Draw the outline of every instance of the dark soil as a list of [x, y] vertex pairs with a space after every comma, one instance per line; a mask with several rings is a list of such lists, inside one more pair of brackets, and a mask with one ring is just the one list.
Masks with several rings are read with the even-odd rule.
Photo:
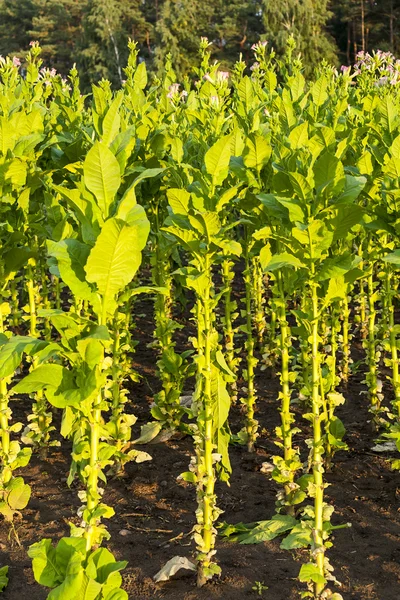
[[[306, 551], [284, 551], [279, 548], [279, 540], [252, 546], [235, 544], [219, 539], [216, 546], [223, 576], [200, 590], [196, 589], [194, 574], [182, 572], [170, 582], [156, 585], [151, 578], [174, 555], [190, 557], [194, 548], [189, 535], [194, 522], [195, 492], [191, 485], [177, 483], [176, 477], [187, 469], [192, 449], [191, 439], [187, 437], [145, 448], [154, 457], [151, 462], [127, 465], [125, 478], [108, 481], [105, 501], [114, 507], [116, 514], [108, 523], [111, 539], [107, 545], [117, 558], [130, 561], [123, 574], [124, 586], [132, 600], [207, 600], [218, 599], [235, 600], [260, 597], [252, 588], [257, 581], [268, 587], [260, 596], [267, 600], [295, 600], [304, 587], [296, 581], [301, 564], [309, 557]], [[366, 396], [359, 393], [365, 389], [362, 372], [353, 376], [345, 393], [348, 402], [339, 411], [348, 431], [347, 440], [350, 450], [336, 454], [332, 472], [328, 474], [327, 500], [335, 506], [334, 524], [352, 522], [352, 528], [337, 531], [329, 554], [345, 600], [398, 600], [400, 596], [400, 555], [399, 474], [391, 472], [386, 456], [373, 454], [374, 435], [370, 427]], [[65, 441], [60, 448], [51, 448], [47, 460], [34, 457], [22, 475], [32, 488], [32, 499], [16, 524], [21, 547], [17, 545], [4, 522], [0, 524], [0, 565], [8, 564], [10, 583], [3, 595], [4, 600], [18, 600], [22, 597], [38, 600], [46, 599], [47, 591], [35, 583], [27, 550], [28, 546], [46, 536], [56, 540], [69, 533], [69, 521], [77, 522], [76, 511], [80, 503], [74, 486], [70, 490], [66, 485], [70, 447]], [[230, 486], [218, 485], [219, 504], [225, 512], [223, 519], [231, 523], [264, 520], [273, 515], [277, 485], [260, 472], [260, 464], [276, 452], [273, 442], [274, 428], [278, 423], [277, 401], [278, 381], [270, 372], [262, 371], [257, 378], [259, 400], [257, 416], [262, 430], [255, 454], [248, 454], [243, 447], [231, 446], [233, 473]], [[147, 345], [152, 339], [152, 304], [144, 301], [136, 305], [138, 317], [135, 336], [138, 341], [133, 365], [143, 378], [131, 388], [132, 410], [139, 418], [137, 428], [148, 420], [148, 407], [158, 386], [155, 376], [155, 353]], [[240, 429], [240, 408], [233, 409], [232, 430]], [[28, 412], [29, 405], [21, 402], [12, 406], [16, 414]], [[193, 331], [190, 323], [180, 334], [182, 341]], [[307, 422], [300, 422], [307, 432]]]

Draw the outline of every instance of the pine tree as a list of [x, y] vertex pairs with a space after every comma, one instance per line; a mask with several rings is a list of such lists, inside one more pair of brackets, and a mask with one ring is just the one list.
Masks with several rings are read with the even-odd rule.
[[159, 19], [156, 25], [156, 36], [155, 67], [159, 70], [163, 69], [164, 60], [167, 53], [171, 53], [174, 68], [179, 78], [188, 73], [193, 65], [197, 65], [198, 59], [198, 52], [200, 37], [204, 36], [212, 40], [214, 32], [213, 27], [213, 18], [215, 11], [214, 4], [203, 0], [165, 0], [161, 10]]
[[80, 53], [86, 80], [97, 81], [103, 77], [110, 79], [116, 85], [121, 85], [123, 78], [123, 69], [126, 63], [128, 51], [127, 46], [129, 37], [133, 38], [143, 46], [148, 38], [148, 33], [151, 27], [146, 21], [141, 0], [88, 0], [83, 17], [83, 29], [84, 33]]
[[82, 0], [32, 0], [34, 11], [31, 28], [29, 34], [31, 39], [38, 40], [42, 48], [42, 56], [45, 65], [56, 68], [62, 75], [66, 75], [74, 63], [78, 62], [77, 49], [81, 35], [82, 7]]
[[334, 41], [327, 31], [327, 24], [331, 14], [328, 8], [328, 0], [271, 0], [264, 0], [263, 13], [263, 19], [267, 39], [279, 54], [283, 53], [290, 34], [294, 36], [298, 50], [301, 54], [306, 70], [309, 74], [324, 58], [331, 61], [336, 61]]
[[216, 4], [214, 16], [214, 27], [215, 31], [214, 46], [211, 53], [229, 69], [242, 53], [245, 60], [250, 58], [252, 45], [259, 40], [264, 31], [262, 17], [262, 0], [220, 0]]
[[0, 0], [0, 55], [6, 55], [16, 53], [20, 54], [27, 49], [31, 38], [29, 32], [32, 26], [32, 21], [35, 14], [35, 10], [32, 0]]

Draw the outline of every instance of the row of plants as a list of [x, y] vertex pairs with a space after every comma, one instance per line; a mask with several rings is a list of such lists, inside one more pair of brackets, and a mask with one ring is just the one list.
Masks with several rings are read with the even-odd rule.
[[[371, 425], [385, 449], [400, 448], [399, 326], [396, 322], [400, 250], [397, 214], [400, 154], [399, 100], [395, 83], [375, 75], [394, 66], [394, 57], [377, 53], [352, 70], [340, 72], [323, 62], [312, 81], [306, 81], [292, 39], [281, 62], [261, 43], [254, 47], [255, 61], [250, 71], [241, 59], [229, 75], [210, 62], [207, 39], [200, 43], [201, 66], [179, 85], [168, 57], [162, 79], [148, 80], [145, 63], [139, 61], [135, 42], [131, 42], [124, 87], [115, 93], [105, 79], [93, 87], [91, 98], [81, 96], [76, 68], [64, 79], [42, 66], [39, 46], [33, 42], [23, 74], [11, 59], [0, 62], [0, 184], [1, 188], [0, 417], [1, 442], [0, 512], [11, 525], [28, 503], [31, 491], [22, 476], [34, 451], [44, 460], [63, 437], [72, 453], [68, 485], [78, 479], [81, 508], [71, 517], [70, 535], [53, 544], [51, 539], [40, 540], [28, 549], [37, 583], [51, 589], [48, 598], [127, 599], [121, 584], [125, 561], [117, 561], [106, 546], [109, 536], [106, 523], [115, 510], [102, 501], [108, 477], [121, 475], [127, 462], [152, 460], [142, 445], [183, 434], [193, 438], [193, 456], [181, 479], [192, 484], [198, 505], [193, 524], [194, 557], [172, 557], [155, 577], [165, 581], [181, 567], [196, 571], [198, 587], [222, 572], [215, 553], [218, 532], [236, 542], [256, 543], [283, 536], [282, 549], [308, 548], [309, 556], [299, 572], [303, 598], [341, 600], [329, 555], [336, 531], [351, 525], [337, 522], [326, 492], [326, 472], [333, 468], [335, 452], [346, 450], [345, 427], [336, 410], [345, 402], [347, 380], [361, 367], [353, 358], [357, 340], [362, 339]], [[273, 371], [280, 375], [280, 390], [277, 401], [280, 423], [273, 438], [278, 451], [261, 470], [277, 484], [275, 513], [257, 524], [223, 524], [215, 488], [217, 479], [228, 484], [231, 474], [229, 444], [243, 444], [243, 451], [254, 452], [260, 432], [256, 413], [264, 408], [256, 386], [256, 374], [270, 377]], [[135, 300], [140, 293], [154, 298], [154, 344], [160, 388], [138, 438], [128, 380], [138, 378], [131, 365], [135, 346]], [[21, 395], [30, 398], [31, 411], [26, 423], [14, 422], [11, 403]], [[177, 332], [188, 309], [194, 330], [183, 352], [177, 346]], [[232, 404], [242, 404], [243, 427], [233, 432], [229, 416]], [[56, 432], [54, 412], [62, 412], [61, 429]], [[3, 566], [0, 584], [8, 578]]]

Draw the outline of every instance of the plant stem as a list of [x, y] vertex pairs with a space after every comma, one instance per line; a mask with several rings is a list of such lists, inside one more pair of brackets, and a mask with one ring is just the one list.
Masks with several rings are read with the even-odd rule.
[[246, 299], [246, 328], [247, 332], [246, 349], [247, 366], [246, 371], [247, 396], [246, 399], [246, 422], [247, 446], [249, 452], [254, 452], [254, 447], [257, 436], [258, 423], [254, 417], [256, 397], [254, 382], [254, 367], [257, 361], [254, 355], [253, 318], [252, 317], [252, 280], [250, 262], [250, 258], [247, 250], [245, 258], [245, 268], [244, 275]]
[[388, 323], [390, 339], [392, 378], [392, 384], [395, 397], [393, 405], [398, 418], [400, 418], [400, 391], [399, 368], [399, 363], [395, 327], [394, 307], [393, 300], [393, 294], [396, 293], [396, 285], [393, 281], [391, 268], [388, 263], [386, 266], [385, 283], [386, 295], [387, 303]]
[[[281, 359], [281, 373], [280, 377], [281, 383], [281, 408], [280, 412], [281, 416], [283, 447], [284, 445], [284, 460], [288, 463], [293, 459], [292, 436], [291, 424], [292, 422], [292, 415], [290, 411], [290, 403], [291, 399], [289, 375], [289, 346], [290, 340], [287, 320], [286, 315], [286, 300], [283, 283], [282, 274], [278, 272], [279, 308], [280, 343]], [[285, 484], [285, 493], [286, 501], [289, 502], [290, 495], [292, 492], [290, 484], [294, 479], [294, 473], [291, 473], [291, 481]], [[287, 503], [287, 514], [294, 515], [294, 506]]]
[[[3, 459], [3, 466], [1, 476], [2, 483], [5, 484], [9, 482], [12, 476], [12, 472], [8, 465], [8, 459], [10, 448], [9, 417], [8, 392], [6, 379], [2, 378], [0, 381], [0, 419], [1, 441], [1, 452]], [[4, 334], [4, 320], [1, 308], [1, 297], [0, 299], [0, 332]]]
[[211, 374], [212, 316], [211, 301], [210, 297], [211, 277], [210, 259], [207, 255], [205, 258], [205, 273], [210, 284], [205, 286], [204, 293], [202, 300], [202, 305], [204, 320], [204, 366], [202, 370], [203, 376], [204, 427], [203, 448], [204, 463], [202, 521], [203, 552], [204, 558], [199, 562], [198, 569], [198, 578], [197, 583], [200, 588], [208, 578], [204, 572], [204, 568], [208, 567], [210, 563], [210, 553], [213, 549], [215, 537], [213, 523], [213, 515], [215, 503], [215, 496], [214, 492], [215, 480], [215, 473], [213, 463], [213, 423], [211, 385]]
[[342, 301], [342, 316], [343, 320], [342, 325], [343, 356], [342, 365], [342, 375], [343, 381], [347, 383], [349, 378], [350, 349], [349, 340], [349, 325], [350, 311], [347, 294], [346, 294]]
[[[318, 342], [319, 336], [318, 332], [319, 322], [317, 288], [316, 282], [312, 282], [311, 290], [312, 294], [312, 401], [313, 423], [313, 476], [315, 488], [314, 509], [314, 529], [313, 533], [315, 546], [314, 553], [316, 562], [320, 575], [324, 577], [324, 556], [323, 529], [323, 515], [324, 493], [322, 449], [321, 420], [321, 413], [320, 411], [321, 403], [319, 395], [320, 381], [320, 376]], [[314, 596], [318, 598], [324, 588], [324, 584], [314, 583]]]
[[[86, 488], [87, 494], [87, 508], [89, 513], [93, 513], [99, 502], [98, 481], [98, 474], [99, 470], [98, 463], [98, 453], [100, 429], [101, 417], [101, 413], [100, 406], [102, 397], [99, 391], [91, 411], [90, 430], [90, 460], [89, 464], [90, 470]], [[90, 514], [87, 530], [85, 534], [86, 540], [86, 549], [88, 552], [92, 549], [93, 543], [93, 523]]]
[[[235, 356], [234, 337], [234, 331], [232, 321], [232, 311], [236, 305], [232, 300], [231, 288], [231, 284], [234, 277], [233, 268], [233, 262], [227, 259], [222, 262], [222, 279], [225, 292], [224, 293], [224, 319], [223, 324], [225, 343], [225, 354], [227, 363], [232, 372], [236, 375], [237, 368]], [[237, 381], [229, 383], [229, 389], [231, 401], [235, 403], [237, 396]]]
[[371, 410], [374, 416], [373, 420], [376, 426], [377, 422], [380, 405], [378, 394], [376, 354], [375, 325], [376, 318], [375, 299], [373, 270], [373, 266], [372, 264], [368, 278], [368, 306], [369, 310], [368, 319], [368, 365], [369, 369], [368, 378], [369, 395], [370, 395]]

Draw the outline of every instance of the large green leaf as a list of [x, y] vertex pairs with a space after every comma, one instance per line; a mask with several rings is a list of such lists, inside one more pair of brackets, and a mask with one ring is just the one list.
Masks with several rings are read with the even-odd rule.
[[108, 216], [110, 206], [113, 201], [121, 183], [120, 168], [118, 161], [106, 145], [97, 141], [88, 153], [84, 163], [84, 181], [86, 186], [95, 196], [104, 217]]
[[213, 185], [221, 185], [227, 176], [229, 169], [229, 164], [231, 156], [231, 143], [232, 141], [231, 136], [225, 136], [218, 140], [207, 152], [205, 156], [205, 165], [208, 174], [212, 176]]
[[22, 477], [13, 478], [7, 488], [8, 494], [7, 501], [12, 510], [20, 510], [24, 509], [27, 505], [30, 499], [31, 493], [31, 489], [29, 485], [25, 483]]
[[89, 246], [75, 239], [66, 239], [59, 242], [47, 241], [48, 254], [56, 259], [61, 278], [70, 289], [76, 298], [81, 299], [91, 299], [93, 295], [92, 289], [86, 280], [85, 265], [90, 252]]
[[113, 142], [119, 131], [121, 118], [120, 120], [119, 109], [122, 102], [123, 96], [120, 92], [113, 101], [104, 118], [102, 126], [102, 142], [108, 146]]
[[331, 194], [332, 195], [339, 193], [343, 189], [345, 182], [344, 168], [340, 160], [335, 156], [329, 152], [324, 152], [317, 160], [314, 166], [315, 185], [318, 192], [327, 195]]
[[45, 348], [48, 344], [48, 342], [42, 340], [38, 340], [32, 337], [26, 336], [12, 336], [6, 343], [1, 346], [0, 353], [0, 378], [7, 377], [13, 374], [20, 365], [22, 360], [23, 353], [31, 355]]
[[304, 266], [302, 262], [295, 256], [285, 252], [273, 256], [269, 262], [264, 268], [264, 270], [269, 271], [273, 271], [278, 270], [284, 267], [294, 267], [299, 268]]
[[268, 161], [271, 155], [272, 150], [270, 145], [264, 137], [256, 134], [249, 137], [246, 141], [243, 156], [245, 166], [249, 168], [255, 168], [259, 172]]
[[38, 583], [46, 587], [53, 588], [61, 583], [62, 579], [62, 575], [56, 563], [56, 551], [52, 544], [51, 539], [43, 539], [40, 541], [30, 546], [28, 550], [28, 555], [32, 560], [32, 566], [35, 579]]
[[188, 215], [189, 209], [190, 193], [183, 189], [174, 188], [168, 190], [167, 193], [168, 202], [171, 207], [174, 214]]
[[30, 393], [36, 391], [42, 390], [48, 387], [60, 388], [61, 386], [70, 388], [74, 386], [74, 382], [72, 374], [68, 369], [58, 364], [44, 364], [37, 367], [17, 384], [13, 388], [13, 393]]
[[142, 225], [134, 225], [130, 226], [120, 219], [110, 218], [104, 225], [95, 245], [91, 251], [85, 267], [88, 281], [95, 284], [103, 299], [107, 312], [115, 308], [114, 297], [131, 282], [141, 263], [141, 246], [138, 242], [138, 235]]

